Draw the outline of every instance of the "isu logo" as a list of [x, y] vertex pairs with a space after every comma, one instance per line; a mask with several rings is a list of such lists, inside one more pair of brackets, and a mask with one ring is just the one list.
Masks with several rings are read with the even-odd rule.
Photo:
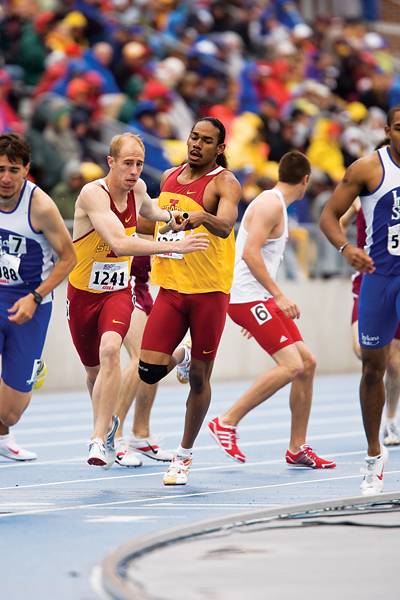
[[170, 199], [170, 206], [173, 207], [177, 206], [177, 205], [179, 201], [178, 199]]

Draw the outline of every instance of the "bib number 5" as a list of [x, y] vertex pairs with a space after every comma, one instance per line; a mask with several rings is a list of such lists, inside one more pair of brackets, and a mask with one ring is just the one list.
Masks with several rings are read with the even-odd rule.
[[396, 224], [396, 225], [388, 227], [388, 243], [387, 248], [389, 253], [396, 256], [400, 256], [400, 224]]

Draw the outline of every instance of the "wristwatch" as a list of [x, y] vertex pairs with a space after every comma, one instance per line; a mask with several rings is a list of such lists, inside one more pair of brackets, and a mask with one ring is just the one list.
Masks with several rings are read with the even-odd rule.
[[35, 303], [39, 305], [42, 303], [43, 298], [41, 294], [34, 290], [30, 292], [33, 295]]
[[166, 222], [166, 224], [168, 224], [173, 220], [173, 216], [172, 212], [168, 209], [164, 209], [169, 213], [169, 218]]

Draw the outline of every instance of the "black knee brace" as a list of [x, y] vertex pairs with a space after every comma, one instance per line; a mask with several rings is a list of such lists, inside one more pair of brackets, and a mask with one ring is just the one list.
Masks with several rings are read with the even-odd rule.
[[138, 372], [141, 380], [149, 384], [154, 384], [159, 382], [163, 378], [167, 375], [168, 371], [168, 365], [159, 365], [147, 363], [139, 360]]

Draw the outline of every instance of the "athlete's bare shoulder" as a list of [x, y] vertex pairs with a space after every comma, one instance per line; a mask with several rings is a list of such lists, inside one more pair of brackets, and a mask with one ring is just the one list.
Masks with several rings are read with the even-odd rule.
[[169, 176], [171, 174], [176, 170], [177, 170], [178, 167], [175, 166], [164, 171], [160, 179], [160, 188], [164, 184], [166, 180]]
[[96, 203], [97, 199], [107, 197], [107, 193], [100, 183], [99, 180], [95, 180], [84, 185], [81, 190], [77, 199], [76, 206], [78, 208], [85, 209], [85, 207], [89, 207]]
[[226, 191], [230, 191], [228, 192], [241, 195], [241, 187], [239, 182], [233, 172], [227, 169], [223, 169], [220, 173], [218, 173], [214, 179], [212, 179], [211, 183], [214, 183], [216, 190], [219, 195], [226, 195]]
[[374, 182], [372, 181], [381, 176], [382, 166], [377, 151], [358, 159], [347, 168], [343, 181], [345, 183], [357, 183], [363, 185], [367, 185]]
[[264, 190], [253, 200], [249, 206], [249, 216], [254, 219], [266, 222], [272, 225], [277, 225], [282, 221], [283, 217], [282, 204], [277, 194], [276, 194], [271, 190]]

